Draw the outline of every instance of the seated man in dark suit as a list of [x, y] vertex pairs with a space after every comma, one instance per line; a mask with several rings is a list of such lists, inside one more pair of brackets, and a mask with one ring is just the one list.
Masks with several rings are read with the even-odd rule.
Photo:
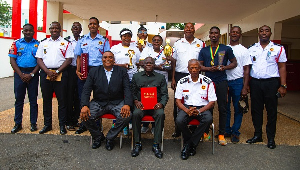
[[[116, 120], [114, 128], [111, 128], [107, 134], [106, 139], [106, 150], [112, 150], [114, 146], [114, 140], [117, 136], [120, 131], [129, 123], [131, 117], [130, 112], [130, 108], [132, 104], [133, 99], [131, 94], [128, 74], [126, 69], [115, 65], [114, 66], [115, 60], [113, 53], [108, 51], [103, 54], [102, 60], [103, 65], [91, 69], [88, 76], [85, 84], [83, 88], [81, 103], [82, 107], [80, 117], [83, 121], [84, 124], [90, 132], [92, 136], [93, 141], [92, 148], [95, 149], [101, 146], [101, 141], [105, 139], [104, 135], [96, 124], [95, 120], [106, 113], [110, 113], [116, 116]], [[90, 103], [90, 95], [93, 90], [93, 98]]]
[[[135, 146], [131, 154], [133, 158], [134, 157], [138, 156], [140, 151], [142, 150], [141, 140], [141, 119], [147, 114], [151, 115], [155, 119], [154, 142], [152, 150], [157, 158], [162, 158], [163, 154], [160, 149], [159, 144], [162, 140], [162, 132], [164, 125], [164, 121], [165, 117], [164, 112], [164, 107], [166, 106], [168, 99], [168, 91], [166, 81], [164, 75], [154, 72], [155, 60], [151, 57], [146, 57], [144, 61], [144, 71], [137, 73], [133, 75], [131, 87], [133, 95], [134, 103], [135, 106], [132, 117], [133, 132], [134, 136]], [[157, 87], [157, 102], [152, 110], [143, 110], [144, 106], [141, 102], [141, 87]]]

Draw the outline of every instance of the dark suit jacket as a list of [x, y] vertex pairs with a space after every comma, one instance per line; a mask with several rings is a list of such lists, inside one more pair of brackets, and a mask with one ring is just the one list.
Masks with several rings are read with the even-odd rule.
[[81, 100], [81, 106], [89, 106], [90, 96], [93, 90], [93, 97], [92, 101], [96, 101], [98, 103], [102, 106], [109, 104], [117, 105], [124, 100], [124, 104], [132, 107], [133, 100], [132, 95], [130, 90], [130, 86], [129, 77], [126, 69], [118, 66], [115, 66], [114, 65], [109, 85], [108, 83], [105, 71], [103, 65], [91, 69], [89, 73], [86, 81], [84, 85]]

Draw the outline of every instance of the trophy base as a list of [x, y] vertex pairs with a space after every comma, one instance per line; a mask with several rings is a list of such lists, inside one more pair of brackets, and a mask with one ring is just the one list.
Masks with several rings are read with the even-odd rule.
[[172, 69], [173, 68], [169, 65], [163, 65], [163, 68], [168, 71]]

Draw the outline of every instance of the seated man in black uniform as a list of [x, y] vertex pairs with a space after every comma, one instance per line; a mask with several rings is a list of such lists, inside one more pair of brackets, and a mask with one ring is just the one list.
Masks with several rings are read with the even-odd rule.
[[[83, 121], [84, 124], [90, 132], [92, 136], [93, 141], [92, 148], [95, 149], [101, 146], [101, 141], [105, 139], [103, 134], [100, 129], [96, 124], [95, 120], [101, 116], [107, 113], [113, 114], [116, 118], [116, 122], [114, 127], [109, 130], [106, 137], [106, 150], [112, 150], [114, 146], [114, 140], [117, 136], [120, 131], [129, 123], [131, 117], [130, 112], [130, 108], [132, 105], [132, 95], [130, 89], [129, 78], [126, 69], [115, 65], [114, 66], [115, 60], [113, 53], [107, 50], [103, 55], [102, 59], [103, 65], [91, 69], [89, 73], [85, 84], [83, 88], [81, 103], [82, 107], [80, 117]], [[93, 90], [93, 98], [90, 103], [90, 95]]]
[[[199, 74], [200, 68], [200, 62], [195, 59], [191, 59], [188, 63], [188, 67], [189, 75], [180, 79], [178, 82], [176, 91], [175, 96], [176, 100], [176, 104], [179, 109], [178, 114], [176, 119], [176, 123], [179, 129], [182, 133], [184, 141], [184, 147], [181, 153], [181, 158], [184, 160], [188, 159], [189, 156], [194, 156], [196, 153], [196, 148], [205, 130], [212, 122], [212, 114], [209, 109], [213, 108], [214, 104], [217, 99], [213, 82], [207, 77]], [[192, 133], [187, 125], [192, 119], [197, 119], [200, 123], [198, 127]], [[182, 103], [182, 98], [184, 98], [184, 103]]]

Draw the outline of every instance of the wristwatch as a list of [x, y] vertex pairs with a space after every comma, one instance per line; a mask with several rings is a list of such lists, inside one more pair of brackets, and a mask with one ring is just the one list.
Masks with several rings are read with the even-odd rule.
[[287, 85], [285, 84], [280, 86], [284, 88], [287, 89]]
[[34, 77], [34, 73], [30, 73], [31, 77]]
[[56, 70], [56, 73], [59, 74], [61, 72], [58, 70]]

